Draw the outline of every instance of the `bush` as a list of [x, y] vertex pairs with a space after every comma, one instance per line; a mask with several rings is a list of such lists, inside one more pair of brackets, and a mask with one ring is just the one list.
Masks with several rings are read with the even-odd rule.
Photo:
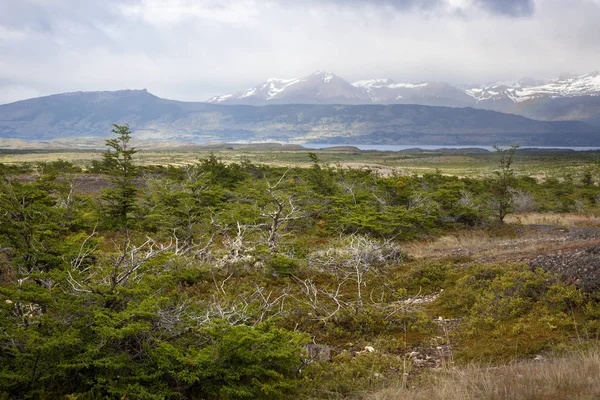
[[288, 398], [297, 391], [297, 374], [302, 364], [302, 345], [309, 342], [308, 335], [275, 328], [266, 324], [260, 324], [255, 327], [241, 325], [235, 326], [217, 322], [201, 330], [200, 335], [205, 343], [199, 347], [191, 343], [187, 350], [183, 351], [165, 342], [152, 354], [160, 360], [161, 370], [167, 371], [171, 378], [185, 386], [189, 386], [184, 392], [185, 398], [230, 399], [253, 399], [262, 398], [269, 399]]
[[348, 352], [343, 352], [328, 362], [311, 363], [303, 371], [302, 392], [311, 398], [340, 399], [356, 396], [365, 392], [379, 389], [386, 386], [401, 382], [405, 372], [409, 372], [411, 363], [399, 356], [375, 352], [371, 353], [367, 352], [353, 356]]
[[269, 257], [266, 265], [268, 269], [278, 276], [290, 276], [295, 274], [298, 268], [297, 261], [285, 255], [279, 254], [274, 254]]
[[462, 317], [462, 324], [453, 335], [461, 350], [458, 355], [461, 359], [500, 360], [512, 359], [519, 356], [533, 354], [548, 348], [575, 333], [573, 310], [579, 310], [584, 303], [582, 293], [573, 287], [561, 283], [547, 272], [540, 269], [532, 269], [526, 265], [478, 266], [469, 267], [455, 284], [443, 291], [433, 305], [447, 316]]

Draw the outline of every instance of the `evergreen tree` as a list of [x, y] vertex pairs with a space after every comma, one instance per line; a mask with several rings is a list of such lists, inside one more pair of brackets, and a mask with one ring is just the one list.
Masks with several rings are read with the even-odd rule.
[[107, 151], [103, 154], [106, 170], [114, 187], [104, 190], [102, 197], [108, 204], [108, 212], [109, 222], [112, 226], [128, 228], [132, 215], [136, 208], [136, 201], [137, 189], [134, 182], [136, 175], [136, 169], [133, 163], [133, 155], [138, 152], [133, 147], [129, 148], [128, 144], [131, 137], [131, 132], [128, 125], [120, 125], [114, 124], [114, 129], [111, 131], [117, 136], [106, 141]]

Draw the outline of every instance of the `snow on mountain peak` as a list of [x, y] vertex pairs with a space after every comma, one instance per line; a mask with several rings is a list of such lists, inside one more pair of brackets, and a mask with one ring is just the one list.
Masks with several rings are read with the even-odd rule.
[[389, 85], [388, 86], [388, 87], [393, 89], [400, 88], [408, 88], [410, 89], [424, 87], [428, 86], [429, 84], [428, 82], [424, 82], [422, 83], [415, 84], [409, 83], [393, 83]]
[[378, 78], [374, 79], [370, 79], [357, 81], [351, 84], [354, 86], [360, 88], [384, 87], [394, 83], [395, 82], [391, 79], [385, 78]]
[[321, 79], [320, 80], [326, 83], [330, 83], [335, 76], [336, 78], [336, 75], [330, 72], [322, 70], [317, 70], [312, 74], [317, 76]]
[[541, 97], [558, 98], [590, 95], [595, 96], [600, 95], [600, 74], [596, 72], [577, 76], [564, 76], [548, 81], [542, 81], [530, 79], [522, 79], [514, 83], [496, 84], [468, 88], [464, 91], [471, 96], [478, 102], [488, 100], [496, 100], [507, 98], [516, 103], [519, 103]]
[[209, 103], [221, 103], [233, 97], [235, 95], [231, 94], [224, 94], [226, 95], [217, 96], [213, 97], [206, 101]]
[[518, 103], [538, 98], [556, 98], [582, 96], [600, 96], [600, 72], [594, 72], [577, 76], [564, 76], [551, 80], [540, 80], [525, 78], [511, 82], [495, 82], [483, 85], [469, 85], [453, 86], [444, 82], [396, 83], [390, 78], [381, 78], [360, 80], [351, 84], [331, 72], [319, 70], [304, 77], [287, 79], [277, 78], [270, 78], [258, 86], [241, 91], [211, 98], [207, 102], [219, 104], [266, 104], [274, 102], [283, 103], [329, 102], [356, 103], [406, 103], [463, 106], [472, 106], [489, 102], [506, 101], [510, 103]]
[[379, 78], [375, 79], [361, 80], [353, 83], [352, 85], [359, 88], [368, 89], [366, 90], [372, 89], [389, 88], [391, 89], [406, 88], [410, 89], [424, 87], [428, 86], [430, 84], [427, 82], [417, 83], [418, 84], [410, 83], [395, 83], [392, 79], [384, 78]]

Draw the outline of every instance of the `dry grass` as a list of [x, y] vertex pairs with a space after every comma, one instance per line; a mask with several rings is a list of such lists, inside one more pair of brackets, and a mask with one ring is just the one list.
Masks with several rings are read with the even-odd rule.
[[564, 358], [539, 361], [528, 361], [495, 368], [472, 365], [446, 372], [434, 373], [421, 386], [409, 389], [391, 388], [366, 396], [365, 400], [543, 400], [585, 400], [600, 399], [600, 350], [595, 349], [577, 353]]
[[523, 214], [514, 214], [506, 216], [506, 222], [511, 224], [534, 225], [549, 225], [566, 226], [589, 227], [600, 227], [600, 216], [589, 214], [564, 214], [542, 213], [527, 213]]
[[[511, 223], [496, 231], [482, 229], [461, 231], [449, 233], [434, 239], [419, 240], [403, 244], [403, 250], [410, 256], [416, 258], [470, 257], [482, 262], [511, 261], [522, 261], [541, 254], [548, 253], [600, 244], [600, 238], [573, 233], [568, 227], [593, 228], [600, 228], [600, 218], [593, 215], [571, 214], [523, 214], [516, 216], [511, 216]], [[554, 229], [527, 225], [553, 225]], [[514, 223], [518, 217], [521, 224]]]
[[434, 256], [442, 256], [465, 249], [471, 250], [475, 252], [488, 247], [494, 242], [501, 239], [491, 237], [486, 231], [474, 230], [472, 231], [465, 231], [443, 235], [432, 240], [421, 240], [408, 243], [403, 246], [404, 251], [413, 257], [420, 258]]
[[556, 249], [565, 243], [564, 239], [555, 233], [545, 233], [532, 230], [523, 232], [516, 237], [493, 235], [484, 230], [460, 231], [459, 232], [442, 236], [433, 240], [411, 242], [403, 246], [404, 251], [411, 256], [416, 258], [437, 257], [470, 256], [478, 258], [492, 258], [507, 255], [515, 255], [516, 253], [541, 252], [552, 249]]

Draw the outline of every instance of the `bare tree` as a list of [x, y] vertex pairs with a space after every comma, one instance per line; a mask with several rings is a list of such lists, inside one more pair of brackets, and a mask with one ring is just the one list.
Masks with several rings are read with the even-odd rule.
[[248, 264], [252, 264], [256, 261], [253, 255], [255, 248], [255, 243], [250, 240], [250, 236], [256, 231], [257, 227], [253, 225], [242, 224], [237, 220], [235, 229], [223, 224], [213, 215], [211, 218], [211, 224], [216, 230], [222, 234], [222, 245], [228, 252], [222, 257], [218, 257], [215, 266], [222, 267], [234, 266], [242, 262]]
[[283, 314], [285, 311], [285, 300], [290, 294], [290, 288], [285, 288], [281, 291], [277, 293], [273, 291], [254, 283], [254, 291], [243, 295], [237, 295], [229, 282], [233, 275], [233, 272], [227, 276], [218, 280], [213, 275], [214, 290], [210, 299], [203, 304], [203, 311], [192, 317], [200, 327], [214, 319], [219, 319], [227, 321], [230, 325], [247, 324], [257, 324], [271, 319]]
[[146, 271], [146, 266], [148, 262], [160, 254], [173, 249], [173, 242], [166, 244], [158, 243], [149, 237], [142, 245], [136, 246], [128, 239], [122, 244], [115, 243], [116, 253], [109, 265], [91, 265], [81, 270], [82, 260], [89, 255], [89, 250], [84, 250], [83, 244], [78, 255], [71, 263], [71, 267], [68, 271], [70, 286], [76, 292], [84, 292], [104, 295], [115, 294], [119, 288], [127, 285], [131, 282], [139, 282]]
[[494, 147], [500, 156], [500, 161], [499, 170], [495, 172], [496, 178], [493, 185], [492, 190], [493, 205], [496, 211], [499, 222], [502, 224], [506, 215], [510, 212], [513, 204], [513, 194], [511, 190], [514, 178], [514, 171], [512, 167], [515, 152], [519, 146], [512, 146], [509, 148], [505, 149], [495, 146]]
[[281, 186], [289, 170], [282, 175], [276, 183], [272, 184], [267, 179], [267, 188], [270, 199], [269, 203], [263, 210], [260, 216], [268, 221], [261, 226], [266, 229], [266, 241], [271, 252], [274, 253], [278, 245], [278, 240], [281, 235], [281, 230], [291, 221], [302, 218], [302, 213], [295, 203], [293, 195], [284, 194], [281, 190]]
[[319, 288], [311, 279], [301, 279], [294, 277], [299, 286], [302, 297], [298, 296], [293, 296], [297, 301], [306, 305], [311, 309], [315, 319], [325, 323], [334, 316], [341, 310], [349, 306], [349, 303], [343, 300], [342, 288], [346, 281], [345, 279], [335, 285], [335, 290], [330, 290], [329, 285], [324, 288]]
[[389, 262], [395, 262], [403, 260], [405, 256], [403, 252], [393, 243], [393, 238], [382, 241], [356, 234], [353, 234], [345, 238], [340, 238], [341, 243], [338, 247], [333, 247], [325, 251], [318, 252], [309, 258], [309, 266], [326, 271], [333, 271], [339, 276], [342, 281], [352, 281], [356, 286], [356, 298], [357, 310], [364, 308], [364, 302], [363, 289], [365, 285], [365, 275], [379, 268]]

